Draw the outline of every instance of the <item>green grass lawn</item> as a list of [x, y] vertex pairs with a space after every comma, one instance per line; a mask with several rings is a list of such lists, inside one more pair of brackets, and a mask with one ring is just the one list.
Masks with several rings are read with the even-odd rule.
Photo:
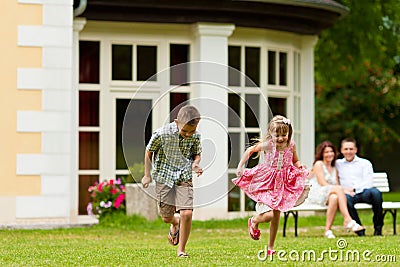
[[247, 233], [247, 219], [238, 219], [227, 221], [194, 221], [187, 249], [190, 258], [176, 258], [176, 247], [171, 246], [167, 241], [168, 226], [160, 220], [149, 222], [138, 216], [114, 215], [106, 218], [98, 225], [88, 228], [44, 230], [0, 230], [0, 266], [190, 266], [315, 266], [317, 261], [322, 266], [375, 266], [379, 265], [392, 266], [400, 266], [400, 236], [392, 236], [392, 216], [386, 216], [383, 237], [373, 237], [372, 212], [362, 211], [360, 216], [367, 229], [366, 237], [358, 237], [352, 233], [345, 232], [342, 226], [343, 221], [339, 213], [335, 221], [334, 233], [338, 237], [332, 240], [323, 237], [325, 219], [324, 215], [305, 217], [300, 214], [299, 223], [299, 237], [294, 237], [292, 217], [289, 221], [287, 237], [282, 237], [282, 226], [279, 230], [275, 246], [279, 254], [262, 262], [258, 256], [263, 260], [263, 254], [268, 238], [267, 224], [261, 226], [262, 235], [259, 241], [251, 240]]
[[383, 193], [382, 195], [383, 201], [394, 202], [400, 202], [400, 192], [391, 192], [389, 193]]

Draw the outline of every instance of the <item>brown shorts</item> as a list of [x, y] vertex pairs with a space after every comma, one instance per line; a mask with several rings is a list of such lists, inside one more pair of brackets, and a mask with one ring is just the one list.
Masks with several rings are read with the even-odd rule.
[[192, 181], [186, 181], [179, 184], [180, 185], [175, 185], [171, 188], [164, 184], [156, 182], [156, 191], [159, 208], [160, 213], [162, 217], [169, 217], [173, 216], [176, 211], [187, 209], [193, 209], [193, 186]]

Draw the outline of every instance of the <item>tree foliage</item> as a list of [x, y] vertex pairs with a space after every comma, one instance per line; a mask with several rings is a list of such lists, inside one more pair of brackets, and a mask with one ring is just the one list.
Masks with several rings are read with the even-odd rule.
[[350, 8], [350, 12], [330, 29], [322, 33], [316, 48], [316, 108], [316, 142], [328, 139], [338, 144], [343, 137], [351, 136], [356, 138], [359, 142], [369, 146], [369, 150], [373, 152], [382, 152], [389, 150], [392, 144], [400, 142], [400, 53], [400, 33], [399, 29], [400, 21], [400, 0], [369, 0], [365, 1], [353, 0], [336, 1]]

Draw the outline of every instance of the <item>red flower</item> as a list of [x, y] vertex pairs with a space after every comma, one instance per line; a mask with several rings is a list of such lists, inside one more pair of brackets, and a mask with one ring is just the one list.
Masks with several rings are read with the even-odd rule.
[[[125, 210], [125, 185], [120, 184], [118, 180], [110, 179], [109, 181], [105, 180], [101, 182], [96, 181], [92, 186], [89, 186], [88, 190], [92, 199], [91, 206], [92, 204], [92, 209], [93, 213], [102, 216], [114, 210]], [[105, 206], [104, 203], [109, 203], [108, 206]]]
[[101, 182], [98, 186], [98, 191], [101, 192], [103, 191], [104, 182]]
[[125, 196], [125, 194], [120, 194], [116, 199], [114, 203], [114, 207], [118, 209], [120, 205], [121, 205], [124, 200]]

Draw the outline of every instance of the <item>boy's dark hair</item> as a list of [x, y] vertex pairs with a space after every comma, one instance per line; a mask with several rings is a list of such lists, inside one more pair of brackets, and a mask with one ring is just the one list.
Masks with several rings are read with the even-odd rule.
[[343, 144], [344, 143], [349, 142], [353, 143], [355, 147], [357, 147], [357, 143], [355, 139], [350, 137], [346, 137], [348, 138], [344, 138], [341, 143], [342, 146]]
[[192, 125], [197, 125], [199, 121], [201, 116], [198, 110], [194, 106], [189, 105], [182, 107], [179, 111], [177, 117], [178, 122], [183, 124], [185, 125], [189, 125], [194, 126]]

